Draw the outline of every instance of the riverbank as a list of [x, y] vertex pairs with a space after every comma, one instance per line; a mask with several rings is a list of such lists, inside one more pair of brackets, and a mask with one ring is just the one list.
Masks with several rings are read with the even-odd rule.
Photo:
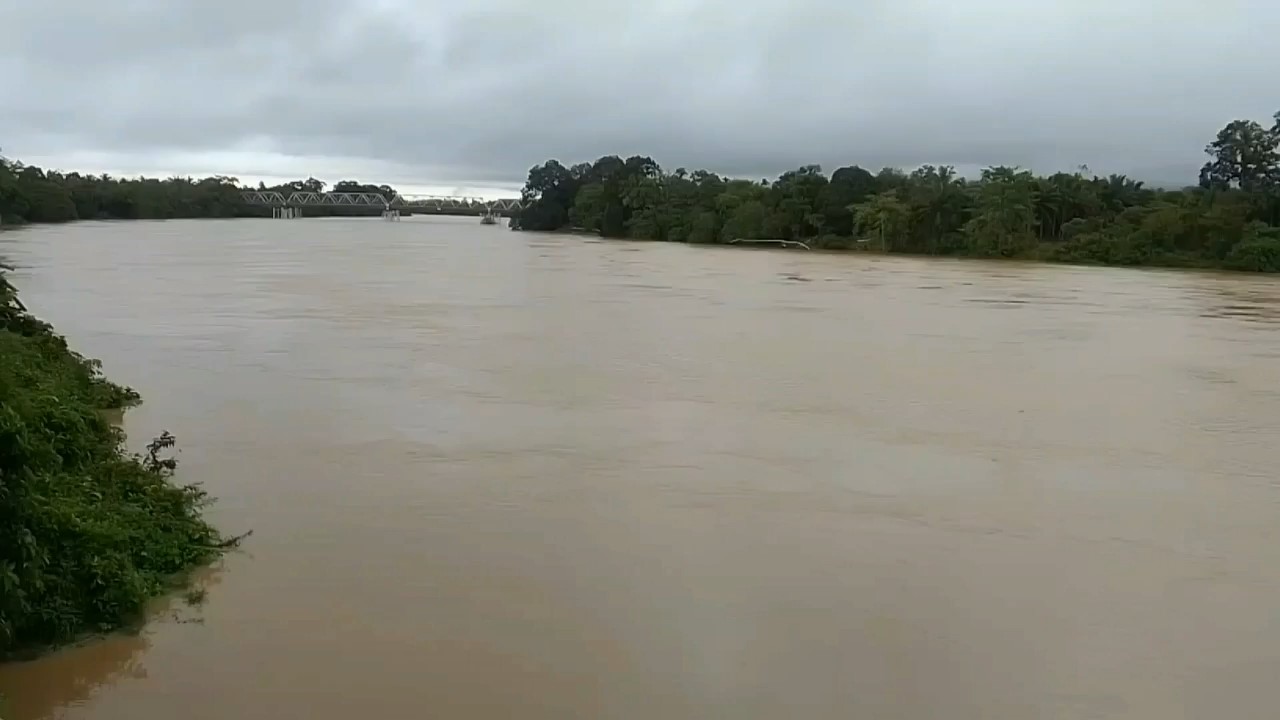
[[850, 250], [828, 250], [837, 253], [848, 252], [886, 256], [893, 255], [919, 257], [943, 257], [981, 261], [992, 260], [1026, 263], [1040, 263], [1084, 267], [1143, 268], [1173, 270], [1225, 271], [1249, 273], [1280, 273], [1280, 257], [1262, 259], [1251, 264], [1243, 258], [1233, 258], [1217, 260], [1181, 253], [1170, 252], [1148, 253], [1140, 261], [1117, 262], [1084, 253], [1078, 253], [1074, 247], [1064, 244], [1051, 244], [1039, 245], [1025, 252], [1007, 256], [988, 256], [977, 254], [960, 253], [945, 255], [887, 251], [868, 241]]
[[[1175, 189], [1147, 187], [1143, 181], [1118, 174], [1099, 176], [1084, 168], [1040, 176], [1019, 167], [991, 166], [975, 177], [963, 177], [950, 165], [923, 165], [909, 171], [888, 167], [875, 172], [854, 164], [826, 175], [818, 165], [804, 165], [766, 181], [731, 178], [706, 170], [665, 170], [649, 156], [611, 156], [569, 165], [553, 159], [529, 170], [520, 226], [527, 230], [589, 229], [604, 237], [714, 245], [765, 239], [802, 243], [815, 249], [848, 250], [871, 247], [887, 253], [1049, 260], [1077, 264], [1136, 266], [1205, 267], [1260, 272], [1280, 271], [1280, 120], [1269, 130], [1250, 120], [1231, 121], [1206, 148], [1208, 158], [1193, 185]], [[1241, 156], [1265, 158], [1263, 162], [1241, 165]]]
[[[1169, 253], [1147, 256], [1142, 263], [1125, 263], [1107, 262], [1086, 256], [1074, 256], [1065, 252], [1063, 246], [1045, 245], [1024, 253], [1006, 256], [988, 256], [965, 253], [935, 254], [916, 252], [885, 250], [869, 240], [853, 240], [845, 244], [835, 244], [816, 237], [809, 242], [776, 239], [744, 240], [701, 244], [705, 247], [720, 247], [734, 250], [806, 253], [836, 257], [848, 255], [858, 256], [927, 258], [1041, 264], [1083, 267], [1141, 268], [1257, 274], [1280, 273], [1280, 255], [1266, 254], [1252, 267], [1183, 254]], [[612, 241], [644, 243], [653, 242], [671, 242], [640, 238], [623, 237], [601, 238], [599, 233], [579, 229], [572, 231], [520, 230], [524, 232], [558, 235], [568, 234]]]
[[172, 483], [175, 460], [165, 456], [176, 440], [166, 432], [152, 442], [142, 457], [125, 452], [123, 431], [113, 424], [113, 413], [141, 402], [138, 393], [103, 378], [98, 361], [79, 356], [53, 328], [30, 314], [0, 268], [0, 660], [21, 658], [95, 634], [118, 629], [138, 619], [146, 602], [180, 585], [184, 574], [208, 562], [231, 545], [200, 515], [209, 500], [201, 488]]
[[[706, 179], [707, 189], [688, 185], [688, 179], [668, 177], [638, 181], [656, 183], [654, 194], [666, 203], [645, 209], [622, 202], [583, 210], [577, 202], [595, 203], [598, 191], [591, 186], [580, 187], [568, 204], [548, 209], [547, 204], [564, 200], [545, 194], [524, 212], [522, 230], [566, 232], [554, 218], [577, 218], [572, 227], [604, 238], [714, 245], [787, 247], [825, 251], [1034, 261], [1091, 266], [1188, 268], [1280, 273], [1280, 227], [1266, 220], [1280, 215], [1280, 200], [1233, 190], [1216, 191], [1194, 188], [1178, 191], [1150, 191], [1133, 182], [1132, 195], [1124, 200], [1107, 200], [1105, 181], [1077, 176], [1036, 178], [1025, 172], [1009, 177], [989, 177], [975, 184], [953, 179], [946, 191], [951, 206], [944, 217], [915, 185], [924, 181], [917, 175], [891, 175], [880, 182], [891, 189], [864, 196], [863, 202], [831, 205], [826, 190], [810, 194], [809, 207], [797, 218], [783, 178], [771, 186], [721, 178]], [[1057, 183], [1081, 185], [1094, 194], [1083, 204], [1099, 208], [1091, 214], [1066, 214], [1045, 203]], [[1012, 212], [999, 209], [1006, 193], [1023, 196]], [[689, 196], [678, 207], [669, 198], [676, 187]], [[819, 174], [817, 184], [830, 188], [839, 172], [829, 181]], [[821, 232], [824, 228], [844, 224], [843, 232]]]

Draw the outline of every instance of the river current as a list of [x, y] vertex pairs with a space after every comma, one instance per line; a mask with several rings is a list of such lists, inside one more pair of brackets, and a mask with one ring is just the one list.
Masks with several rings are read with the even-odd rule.
[[210, 515], [227, 534], [255, 531], [243, 549], [199, 576], [208, 598], [195, 608], [176, 598], [158, 604], [145, 630], [0, 668], [5, 720], [133, 720], [421, 718], [822, 718], [1075, 719], [1274, 718], [1280, 701], [1280, 285], [1271, 277], [683, 246], [511, 232], [467, 219], [407, 219], [399, 224], [366, 219], [88, 223], [4, 232], [0, 244], [28, 306], [146, 400], [125, 419], [133, 446], [166, 429], [178, 436], [181, 481], [200, 481], [219, 499]]

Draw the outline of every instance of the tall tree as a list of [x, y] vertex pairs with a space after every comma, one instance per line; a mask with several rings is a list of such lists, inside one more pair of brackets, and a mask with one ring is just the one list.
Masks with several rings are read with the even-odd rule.
[[982, 171], [982, 182], [978, 188], [974, 216], [966, 225], [974, 250], [983, 255], [1000, 256], [1014, 256], [1032, 247], [1036, 240], [1034, 230], [1036, 224], [1035, 205], [1036, 199], [1035, 186], [1030, 172], [1008, 167], [992, 167]]
[[1271, 129], [1265, 129], [1255, 121], [1245, 120], [1232, 121], [1221, 130], [1213, 141], [1204, 150], [1212, 158], [1201, 168], [1200, 183], [1205, 189], [1237, 187], [1251, 193], [1272, 188], [1280, 181], [1280, 111], [1274, 117], [1275, 123]]
[[876, 238], [882, 251], [889, 252], [901, 246], [906, 239], [910, 218], [910, 209], [898, 196], [898, 190], [889, 190], [873, 196], [865, 202], [855, 205], [851, 209], [854, 215], [857, 228], [865, 235]]

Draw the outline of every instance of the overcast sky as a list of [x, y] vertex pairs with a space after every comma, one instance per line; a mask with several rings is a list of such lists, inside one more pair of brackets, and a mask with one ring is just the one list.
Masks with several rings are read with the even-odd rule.
[[529, 167], [553, 156], [568, 163], [610, 154], [649, 154], [666, 167], [706, 168], [729, 174], [763, 178], [803, 164], [913, 167], [928, 162], [971, 170], [989, 164], [1015, 164], [1039, 170], [1070, 169], [1086, 163], [1094, 172], [1124, 172], [1158, 181], [1193, 181], [1205, 145], [1224, 123], [1239, 116], [1265, 121], [1280, 107], [1280, 0], [288, 0], [0, 0], [0, 144], [6, 155], [49, 166], [124, 174], [230, 174], [246, 179], [316, 176], [331, 182], [348, 177], [432, 189], [496, 192], [520, 186]]

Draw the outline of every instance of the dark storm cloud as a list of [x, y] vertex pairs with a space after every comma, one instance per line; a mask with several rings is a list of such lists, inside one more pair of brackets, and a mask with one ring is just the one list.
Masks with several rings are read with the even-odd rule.
[[1272, 79], [1280, 54], [1270, 35], [1280, 24], [1280, 6], [1261, 0], [1037, 0], [804, 0], [611, 2], [604, 0], [525, 1], [145, 0], [111, 3], [45, 0], [0, 6], [5, 42], [0, 48], [0, 146], [17, 156], [147, 158], [148, 166], [238, 149], [253, 154], [245, 173], [268, 173], [288, 157], [348, 158], [354, 170], [391, 163], [434, 184], [519, 181], [529, 166], [552, 156], [575, 162], [608, 153], [651, 153], [663, 164], [763, 177], [803, 163], [913, 166], [927, 161], [970, 167], [1001, 163], [1046, 169], [1077, 167], [1188, 180], [1200, 162], [1200, 150], [1220, 125], [1235, 117], [1267, 118], [1279, 104]]

